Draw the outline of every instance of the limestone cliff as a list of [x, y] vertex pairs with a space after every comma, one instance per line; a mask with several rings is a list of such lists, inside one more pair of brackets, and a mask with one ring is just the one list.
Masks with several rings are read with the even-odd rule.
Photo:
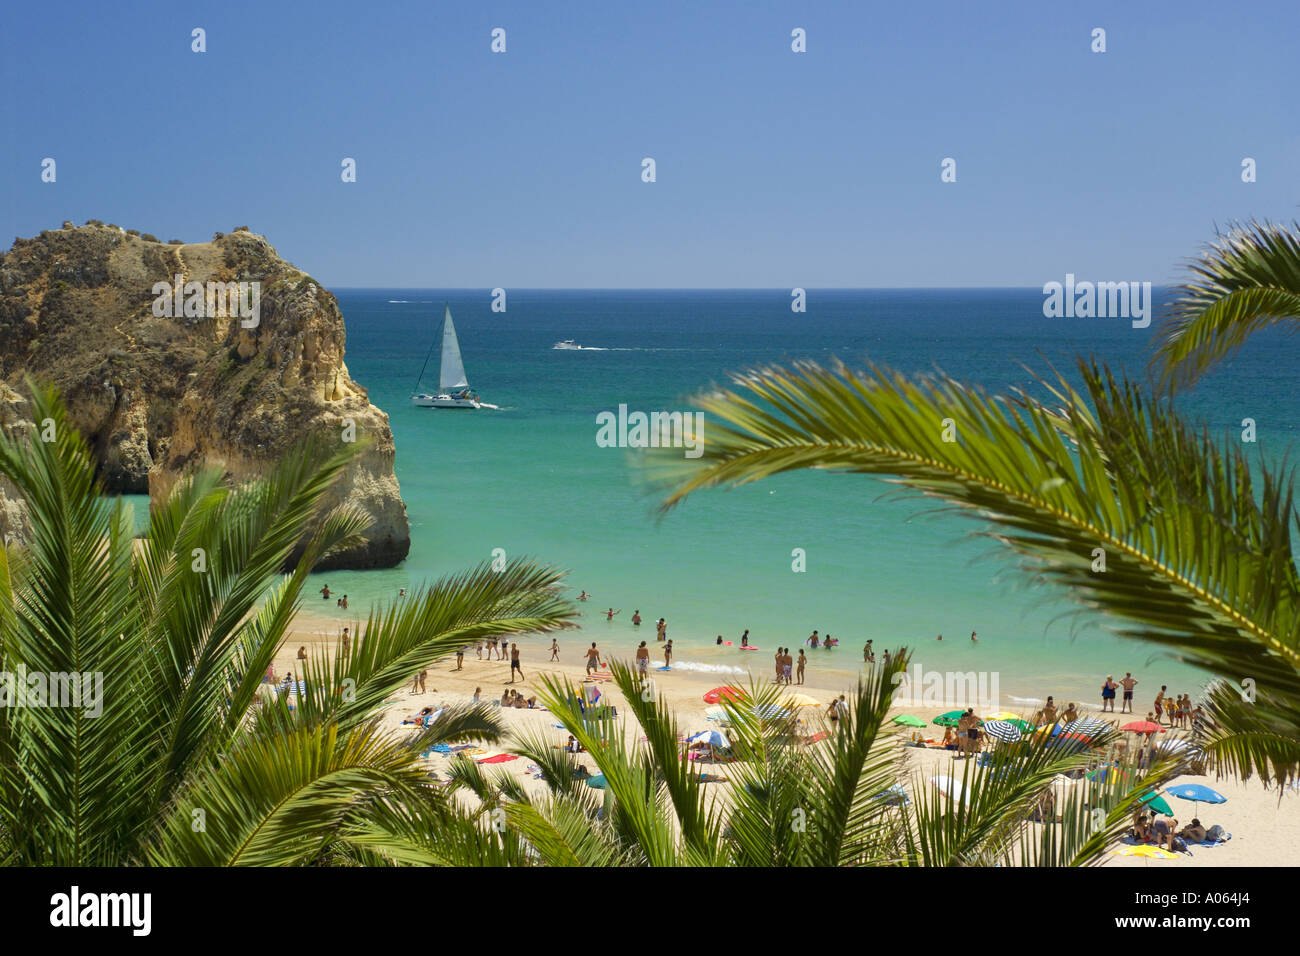
[[[0, 258], [0, 381], [22, 390], [24, 374], [60, 390], [74, 422], [92, 448], [107, 490], [119, 493], [148, 493], [156, 500], [198, 464], [220, 464], [233, 481], [256, 475], [308, 436], [341, 441], [348, 419], [371, 445], [334, 490], [334, 501], [345, 500], [371, 514], [372, 526], [363, 545], [331, 558], [328, 568], [386, 567], [404, 560], [409, 548], [408, 518], [393, 469], [395, 449], [386, 413], [369, 403], [366, 390], [351, 379], [344, 361], [345, 327], [335, 297], [277, 255], [266, 239], [243, 229], [198, 244], [169, 244], [93, 221], [18, 240]], [[225, 310], [222, 287], [211, 284], [245, 282], [260, 295], [255, 312], [239, 311], [235, 294]], [[178, 309], [160, 309], [159, 282], [173, 283], [182, 276]], [[8, 415], [17, 422], [21, 407], [15, 405]], [[0, 416], [4, 416], [4, 392], [0, 390]], [[0, 499], [0, 525], [7, 507]]]

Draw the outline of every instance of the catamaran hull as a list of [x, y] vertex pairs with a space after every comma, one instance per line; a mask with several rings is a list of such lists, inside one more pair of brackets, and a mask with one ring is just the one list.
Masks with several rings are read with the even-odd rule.
[[436, 396], [418, 395], [412, 397], [412, 403], [419, 407], [462, 409], [479, 409], [482, 405], [474, 399], [463, 399], [442, 395]]

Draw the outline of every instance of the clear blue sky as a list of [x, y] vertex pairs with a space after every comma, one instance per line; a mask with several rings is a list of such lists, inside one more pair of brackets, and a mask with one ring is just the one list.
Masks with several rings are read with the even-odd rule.
[[[89, 217], [195, 242], [244, 224], [267, 236], [283, 256], [330, 286], [549, 287], [1038, 286], [1072, 271], [1082, 278], [1166, 282], [1218, 225], [1239, 217], [1295, 218], [1300, 197], [1300, 3], [1290, 0], [1230, 4], [1180, 0], [865, 3], [577, 2], [106, 2], [6, 4], [1, 44], [0, 242]], [[1258, 182], [1242, 184], [1239, 163], [1246, 155], [1258, 160]], [[1090, 53], [1092, 28], [1106, 28], [1108, 52]], [[940, 183], [942, 158], [956, 158], [958, 182]], [[791, 53], [790, 31], [806, 28], [808, 53]], [[342, 158], [357, 159], [358, 182], [340, 182]], [[489, 51], [493, 27], [507, 30], [507, 53]], [[190, 30], [207, 30], [207, 53], [191, 53]], [[56, 158], [58, 182], [40, 182], [40, 162]], [[656, 159], [658, 182], [641, 182], [641, 159]]]

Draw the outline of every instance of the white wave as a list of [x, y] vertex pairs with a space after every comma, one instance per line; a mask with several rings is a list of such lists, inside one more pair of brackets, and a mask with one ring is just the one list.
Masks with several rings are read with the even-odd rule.
[[725, 665], [686, 661], [677, 661], [672, 665], [672, 669], [690, 670], [711, 673], [747, 674], [746, 669]]

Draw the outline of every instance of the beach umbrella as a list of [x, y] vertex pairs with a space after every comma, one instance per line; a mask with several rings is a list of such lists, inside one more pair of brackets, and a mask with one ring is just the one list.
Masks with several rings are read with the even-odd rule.
[[1220, 804], [1226, 802], [1227, 798], [1211, 788], [1197, 784], [1184, 784], [1166, 788], [1167, 793], [1179, 798], [1197, 803], [1204, 802], [1211, 804]]
[[931, 778], [930, 783], [943, 794], [962, 803], [966, 802], [963, 784], [950, 776], [942, 775]]
[[768, 704], [760, 707], [756, 708], [755, 712], [762, 720], [776, 720], [788, 718], [792, 712], [779, 704]]
[[1146, 734], [1150, 735], [1158, 732], [1162, 733], [1166, 732], [1166, 728], [1160, 725], [1150, 721], [1134, 721], [1119, 728], [1124, 731]]
[[1114, 853], [1118, 856], [1131, 856], [1165, 860], [1178, 858], [1176, 854], [1154, 846], [1143, 845], [1141, 846], [1128, 846]]
[[966, 711], [958, 709], [941, 715], [931, 722], [940, 726], [956, 726], [960, 719], [965, 715]]
[[801, 693], [793, 695], [785, 702], [794, 707], [815, 707], [822, 706], [820, 701], [806, 694]]
[[691, 735], [687, 739], [688, 743], [692, 745], [707, 745], [711, 747], [725, 747], [729, 746], [728, 738], [721, 731], [710, 729]]
[[1061, 728], [1061, 733], [1073, 735], [1077, 737], [1091, 739], [1111, 729], [1109, 724], [1099, 719], [1091, 717], [1083, 717], [1065, 724]]
[[925, 721], [912, 715], [904, 714], [893, 718], [893, 723], [906, 726], [922, 728], [927, 726]]
[[1019, 741], [1022, 737], [1021, 729], [1008, 721], [1002, 720], [990, 720], [983, 725], [983, 731], [999, 741], [1012, 742]]
[[732, 701], [738, 701], [743, 699], [746, 695], [742, 689], [731, 686], [723, 686], [712, 689], [703, 695], [704, 702], [711, 704], [717, 704], [721, 699], [725, 698]]
[[1019, 715], [1008, 711], [1004, 711], [982, 718], [986, 721], [1002, 720], [1007, 721], [1012, 721], [1020, 719]]
[[1171, 806], [1163, 798], [1153, 791], [1141, 799], [1140, 802], [1154, 810], [1167, 816], [1173, 816], [1173, 811]]

